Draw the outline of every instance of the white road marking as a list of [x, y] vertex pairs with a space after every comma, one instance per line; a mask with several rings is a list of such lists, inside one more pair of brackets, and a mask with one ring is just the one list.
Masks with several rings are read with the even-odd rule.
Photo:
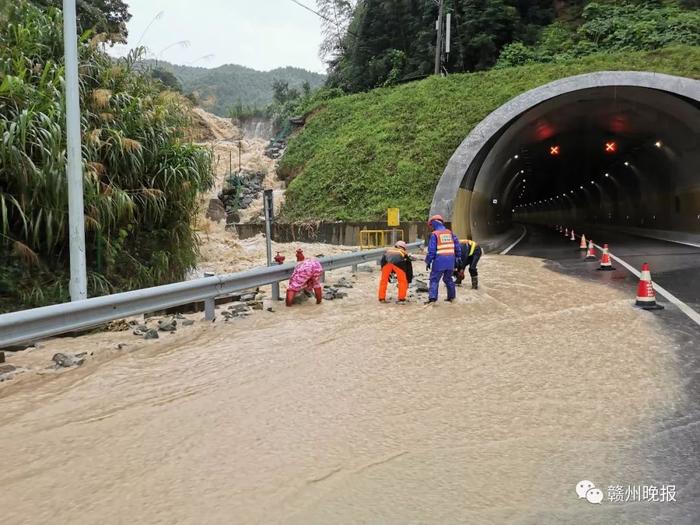
[[[654, 289], [661, 295], [665, 297], [668, 301], [675, 305], [686, 315], [697, 324], [700, 325], [700, 314], [678, 298], [655, 282], [653, 282]], [[609, 252], [611, 258], [623, 266], [634, 275], [639, 278], [641, 277], [640, 272], [623, 260]], [[595, 243], [594, 246], [602, 252], [603, 248]]]
[[523, 239], [527, 232], [527, 230], [525, 226], [523, 226], [523, 232], [519, 238], [513, 243], [501, 252], [500, 251], [500, 255], [506, 255], [512, 249]]

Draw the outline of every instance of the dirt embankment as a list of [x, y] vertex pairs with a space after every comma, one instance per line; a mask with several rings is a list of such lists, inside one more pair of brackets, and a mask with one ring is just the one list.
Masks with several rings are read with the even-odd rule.
[[[277, 178], [276, 171], [277, 162], [265, 156], [264, 151], [269, 141], [259, 138], [249, 138], [228, 119], [214, 115], [200, 108], [194, 108], [194, 116], [195, 140], [212, 148], [214, 160], [215, 185], [210, 191], [202, 196], [202, 209], [196, 226], [201, 238], [201, 253], [199, 270], [222, 272], [239, 271], [250, 267], [250, 246], [237, 240], [235, 233], [226, 229], [225, 219], [215, 221], [205, 216], [211, 199], [216, 199], [224, 184], [227, 174], [241, 171], [263, 173], [262, 189], [273, 189], [274, 209], [279, 212], [284, 199], [284, 183]], [[250, 222], [260, 219], [263, 214], [262, 192], [253, 199], [248, 207], [240, 211], [241, 222]], [[256, 264], [265, 264], [264, 259]]]

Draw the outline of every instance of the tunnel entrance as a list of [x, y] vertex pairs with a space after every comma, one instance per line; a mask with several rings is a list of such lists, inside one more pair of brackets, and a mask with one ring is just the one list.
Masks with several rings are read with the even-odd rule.
[[452, 156], [436, 188], [431, 210], [448, 218], [457, 234], [484, 240], [510, 228], [513, 222], [593, 224], [700, 232], [700, 84], [697, 80], [643, 72], [602, 72], [566, 78], [524, 93], [494, 111], [469, 134]]

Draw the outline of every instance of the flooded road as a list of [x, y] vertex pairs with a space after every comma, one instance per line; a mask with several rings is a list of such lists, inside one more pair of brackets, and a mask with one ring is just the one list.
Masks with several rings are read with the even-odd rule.
[[[681, 508], [691, 491], [680, 482], [693, 475], [668, 471], [648, 453], [648, 440], [667, 416], [683, 411], [688, 402], [676, 344], [653, 315], [630, 307], [630, 297], [604, 284], [582, 282], [546, 268], [541, 260], [487, 255], [480, 266], [483, 290], [459, 289], [457, 303], [424, 308], [415, 297], [409, 306], [376, 303], [376, 273], [359, 273], [346, 299], [265, 311], [246, 319], [209, 325], [199, 322], [189, 330], [100, 355], [74, 371], [0, 384], [0, 484], [4, 523], [271, 523], [316, 524], [341, 523], [659, 523]], [[573, 487], [584, 478], [603, 488], [610, 484], [677, 483], [679, 503], [593, 504], [577, 498]], [[61, 349], [84, 350], [104, 335], [50, 341], [39, 351], [48, 356]]]

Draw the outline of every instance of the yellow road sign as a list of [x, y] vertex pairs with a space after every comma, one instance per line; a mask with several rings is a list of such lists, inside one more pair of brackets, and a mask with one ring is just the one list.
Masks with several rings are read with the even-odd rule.
[[399, 208], [387, 208], [387, 225], [390, 227], [396, 227], [400, 226], [400, 213]]

